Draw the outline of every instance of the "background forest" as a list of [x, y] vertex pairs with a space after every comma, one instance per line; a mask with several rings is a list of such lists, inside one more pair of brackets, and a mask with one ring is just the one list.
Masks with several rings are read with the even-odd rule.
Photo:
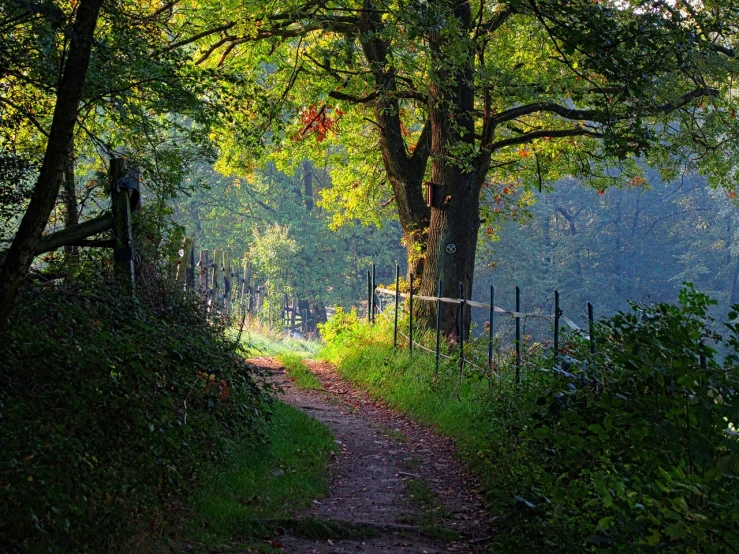
[[[692, 173], [672, 182], [664, 182], [656, 172], [647, 172], [645, 181], [626, 188], [611, 188], [600, 193], [571, 178], [557, 182], [541, 192], [505, 187], [506, 193], [490, 191], [486, 203], [489, 225], [481, 228], [473, 298], [486, 302], [491, 284], [497, 288], [497, 305], [512, 307], [515, 285], [522, 287], [524, 309], [551, 312], [555, 288], [561, 293], [563, 305], [572, 318], [584, 316], [587, 301], [595, 305], [599, 316], [608, 316], [628, 306], [628, 301], [665, 302], [675, 299], [684, 282], [690, 282], [719, 302], [712, 312], [720, 315], [739, 300], [739, 219], [733, 199], [728, 192], [710, 187], [705, 178]], [[251, 259], [262, 280], [269, 280], [277, 291], [348, 309], [366, 298], [366, 272], [372, 262], [377, 265], [378, 281], [390, 285], [394, 282], [394, 264], [400, 263], [402, 275], [406, 274], [402, 232], [387, 209], [383, 210], [370, 196], [365, 208], [381, 215], [376, 224], [353, 219], [337, 225], [327, 168], [317, 169], [307, 160], [291, 177], [273, 167], [242, 177], [227, 177], [204, 167], [191, 177], [201, 179], [205, 187], [172, 203], [173, 218], [204, 248], [225, 247], [237, 257]], [[475, 312], [477, 326], [482, 326], [487, 314]]]

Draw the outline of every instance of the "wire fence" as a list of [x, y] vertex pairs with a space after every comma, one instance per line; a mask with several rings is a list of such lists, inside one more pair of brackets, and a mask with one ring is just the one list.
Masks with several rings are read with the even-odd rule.
[[[530, 318], [539, 318], [549, 320], [553, 325], [553, 351], [556, 358], [560, 353], [560, 325], [564, 324], [589, 342], [591, 352], [595, 354], [594, 319], [594, 309], [591, 303], [587, 303], [589, 330], [586, 332], [565, 315], [560, 307], [559, 291], [554, 290], [554, 313], [532, 312], [521, 312], [521, 289], [516, 287], [515, 309], [511, 310], [495, 305], [495, 287], [490, 285], [490, 303], [485, 303], [465, 298], [463, 284], [459, 283], [460, 294], [458, 298], [441, 296], [443, 282], [439, 281], [438, 296], [414, 294], [413, 285], [413, 274], [410, 275], [410, 289], [408, 293], [400, 291], [400, 269], [396, 264], [395, 291], [376, 285], [376, 267], [373, 263], [367, 273], [367, 317], [370, 322], [374, 322], [376, 313], [380, 314], [394, 325], [394, 347], [398, 348], [398, 334], [408, 341], [409, 352], [412, 354], [414, 347], [434, 355], [436, 359], [436, 370], [437, 374], [442, 359], [458, 360], [460, 372], [468, 365], [487, 374], [493, 367], [494, 356], [499, 353], [495, 346], [495, 315], [511, 317], [515, 323], [515, 382], [520, 383], [520, 369], [522, 365], [531, 365], [522, 357], [521, 350], [522, 344], [521, 321]], [[465, 353], [465, 343], [466, 309], [486, 309], [489, 315], [487, 340], [488, 346], [487, 369], [484, 361]], [[429, 302], [436, 303], [436, 347], [434, 351], [414, 339], [413, 306], [414, 301]], [[441, 353], [441, 304], [459, 304], [457, 346], [459, 351], [458, 358]], [[407, 310], [409, 315], [408, 334], [399, 329], [398, 320], [401, 300], [407, 301]], [[379, 294], [394, 299], [393, 321], [389, 319]]]

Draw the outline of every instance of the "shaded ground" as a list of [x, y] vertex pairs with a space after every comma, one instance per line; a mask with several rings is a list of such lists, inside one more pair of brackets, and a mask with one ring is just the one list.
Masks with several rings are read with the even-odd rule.
[[375, 402], [340, 378], [330, 363], [306, 362], [324, 387], [323, 391], [305, 391], [294, 386], [278, 361], [270, 358], [254, 358], [249, 362], [268, 371], [274, 384], [282, 389], [280, 396], [282, 400], [307, 412], [330, 428], [340, 450], [333, 462], [329, 494], [306, 513], [297, 514], [299, 521], [285, 523], [285, 534], [274, 541], [274, 545], [289, 553], [379, 553], [388, 552], [425, 553], [469, 553], [485, 551], [491, 532], [479, 496], [474, 493], [475, 485], [462, 471], [454, 459], [454, 447], [452, 442]]

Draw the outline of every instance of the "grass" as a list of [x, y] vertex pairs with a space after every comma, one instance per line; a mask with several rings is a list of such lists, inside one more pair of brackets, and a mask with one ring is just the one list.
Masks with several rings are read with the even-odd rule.
[[332, 362], [343, 377], [367, 390], [373, 396], [382, 399], [392, 407], [409, 414], [419, 422], [435, 427], [444, 434], [453, 437], [462, 451], [471, 459], [479, 458], [478, 453], [485, 448], [492, 425], [487, 417], [490, 394], [490, 384], [484, 376], [460, 379], [457, 369], [452, 365], [443, 365], [439, 374], [434, 375], [435, 363], [434, 356], [419, 351], [411, 357], [405, 349], [395, 350], [392, 345], [392, 329], [379, 321], [374, 327], [359, 325], [350, 337], [344, 337], [327, 345], [318, 353], [317, 358]]
[[193, 498], [194, 516], [191, 532], [194, 542], [206, 545], [218, 545], [235, 537], [246, 539], [258, 538], [271, 530], [270, 521], [289, 518], [296, 512], [309, 506], [313, 500], [327, 494], [327, 466], [335, 447], [334, 438], [325, 426], [293, 407], [277, 402], [269, 425], [267, 442], [247, 441], [235, 449], [228, 462], [206, 478], [201, 489]]
[[[418, 350], [411, 357], [405, 348], [393, 349], [393, 330], [390, 323], [379, 320], [373, 327], [360, 322], [345, 327], [315, 356], [335, 365], [342, 376], [399, 411], [409, 414], [415, 420], [436, 429], [441, 433], [454, 439], [460, 453], [478, 479], [487, 500], [495, 512], [507, 509], [511, 499], [502, 495], [499, 486], [502, 477], [510, 480], [510, 468], [501, 464], [490, 453], [492, 439], [495, 435], [494, 419], [491, 415], [491, 402], [495, 402], [509, 410], [517, 410], [515, 394], [507, 390], [506, 379], [501, 387], [494, 374], [471, 369], [461, 376], [455, 360], [442, 362], [439, 374], [435, 374], [435, 356]], [[509, 361], [503, 360], [504, 369], [500, 375], [507, 375]], [[422, 341], [428, 339], [427, 344], [433, 344], [433, 337], [421, 337]]]
[[[305, 358], [311, 358], [321, 348], [321, 343], [316, 340], [311, 340], [287, 336], [284, 332], [273, 329], [261, 324], [257, 321], [247, 322], [242, 334], [241, 345], [248, 356], [279, 356], [285, 354], [292, 354]], [[238, 328], [234, 327], [231, 331], [235, 340], [238, 334]]]
[[322, 390], [323, 388], [319, 380], [303, 362], [303, 355], [296, 353], [283, 353], [277, 356], [277, 357], [284, 366], [288, 375], [299, 388], [310, 390]]

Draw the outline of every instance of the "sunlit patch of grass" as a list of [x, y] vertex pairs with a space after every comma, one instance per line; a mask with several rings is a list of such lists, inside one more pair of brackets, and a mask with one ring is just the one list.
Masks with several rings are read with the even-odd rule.
[[287, 373], [296, 386], [303, 389], [312, 390], [322, 390], [323, 388], [319, 380], [304, 363], [301, 355], [294, 353], [283, 353], [277, 357], [285, 367]]
[[433, 355], [418, 350], [411, 356], [405, 348], [394, 350], [392, 342], [392, 327], [379, 323], [374, 326], [358, 325], [351, 337], [327, 345], [316, 356], [334, 364], [342, 376], [366, 389], [370, 394], [411, 415], [418, 421], [437, 428], [446, 435], [454, 437], [463, 451], [473, 455], [485, 447], [491, 424], [488, 417], [488, 404], [490, 396], [490, 384], [486, 376], [460, 378], [456, 362], [443, 363], [439, 373], [435, 374], [435, 359]]
[[334, 439], [327, 427], [297, 409], [282, 403], [275, 403], [274, 412], [267, 431], [268, 441], [247, 441], [235, 448], [228, 462], [216, 469], [204, 479], [203, 485], [193, 498], [194, 518], [191, 529], [194, 540], [199, 543], [214, 545], [229, 540], [233, 537], [246, 538], [259, 536], [269, 529], [268, 521], [288, 517], [327, 493], [327, 467], [335, 446]]
[[[256, 320], [246, 322], [242, 331], [240, 340], [242, 352], [248, 356], [278, 356], [282, 354], [294, 354], [303, 358], [311, 358], [323, 346], [319, 340], [288, 336], [284, 331], [271, 328], [256, 321]], [[230, 331], [231, 336], [235, 341], [239, 334], [240, 326], [236, 325]]]

